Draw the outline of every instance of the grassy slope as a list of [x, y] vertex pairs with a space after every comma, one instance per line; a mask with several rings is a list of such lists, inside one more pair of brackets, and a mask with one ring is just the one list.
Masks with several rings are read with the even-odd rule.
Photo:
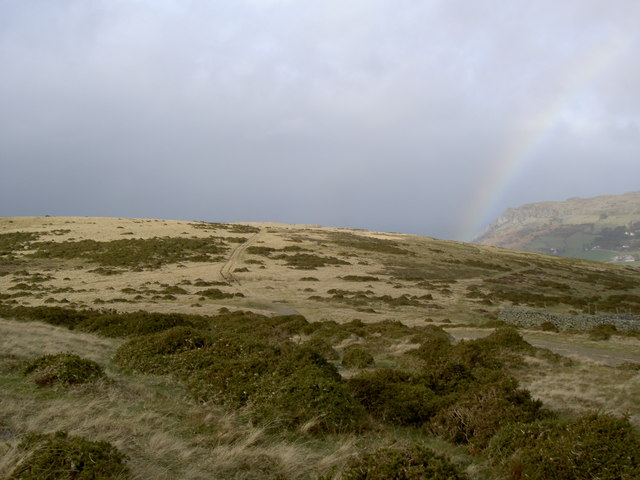
[[[580, 311], [596, 294], [604, 299], [611, 295], [640, 296], [637, 271], [620, 267], [405, 235], [292, 225], [256, 224], [247, 227], [154, 220], [73, 218], [0, 218], [0, 233], [32, 232], [40, 237], [14, 245], [13, 253], [0, 257], [0, 292], [3, 304], [41, 305], [214, 314], [222, 307], [268, 313], [300, 312], [310, 320], [365, 321], [398, 320], [413, 326], [428, 323], [479, 325], [493, 318], [500, 308], [511, 305], [519, 292], [541, 295], [547, 308], [560, 312]], [[0, 325], [1, 416], [0, 431], [11, 438], [0, 446], [0, 477], [19, 460], [15, 438], [29, 431], [66, 429], [75, 434], [109, 440], [129, 454], [135, 478], [206, 478], [213, 471], [221, 478], [261, 478], [259, 471], [280, 472], [284, 478], [310, 478], [313, 472], [343, 463], [347, 457], [363, 447], [408, 442], [415, 433], [393, 428], [360, 437], [338, 436], [315, 438], [270, 434], [248, 423], [243, 414], [194, 403], [180, 385], [163, 377], [133, 376], [114, 367], [109, 360], [121, 342], [41, 324], [1, 320]], [[535, 395], [557, 409], [579, 412], [592, 407], [629, 415], [640, 425], [640, 410], [634, 400], [640, 393], [637, 372], [595, 365], [575, 347], [576, 363], [550, 363], [534, 356], [516, 374]], [[49, 247], [34, 242], [71, 243], [86, 240], [152, 239], [158, 237], [181, 238], [207, 238], [225, 251], [206, 261], [184, 260], [155, 267], [125, 263], [117, 251], [102, 257], [101, 263], [77, 249], [65, 258], [42, 255]], [[23, 362], [40, 354], [70, 350], [105, 365], [112, 382], [68, 391], [50, 392], [33, 387], [18, 372]], [[419, 438], [458, 460], [475, 479], [491, 478], [480, 460], [466, 456], [462, 450], [422, 434]], [[407, 339], [397, 339], [375, 353], [378, 364], [392, 364], [394, 355], [411, 347]], [[599, 345], [614, 352], [623, 343], [627, 352], [639, 347], [635, 340], [615, 337]], [[580, 337], [556, 334], [553, 341], [570, 346], [582, 341]], [[212, 288], [236, 297], [221, 298], [201, 293]], [[331, 263], [310, 269], [320, 259]], [[559, 291], [570, 300], [555, 301]], [[632, 302], [626, 307], [633, 310], [639, 306]], [[528, 298], [525, 304], [542, 300]]]

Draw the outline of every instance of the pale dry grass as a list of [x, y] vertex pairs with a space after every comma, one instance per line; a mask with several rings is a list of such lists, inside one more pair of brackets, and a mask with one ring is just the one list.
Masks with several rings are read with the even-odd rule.
[[[315, 471], [325, 469], [342, 462], [354, 452], [354, 440], [350, 438], [332, 439], [320, 449], [304, 440], [273, 436], [247, 422], [241, 412], [228, 412], [220, 407], [193, 403], [181, 386], [164, 377], [124, 375], [110, 365], [109, 359], [120, 342], [34, 322], [30, 323], [0, 320], [0, 347], [4, 355], [0, 360], [0, 430], [7, 439], [0, 442], [0, 478], [6, 476], [24, 456], [16, 447], [22, 435], [34, 432], [50, 432], [62, 430], [94, 440], [108, 441], [128, 456], [134, 479], [206, 479], [217, 478], [254, 479], [274, 477], [292, 479], [312, 478]], [[95, 360], [107, 367], [108, 380], [87, 386], [55, 390], [38, 388], [20, 374], [14, 358], [27, 359], [43, 353], [55, 353], [61, 351], [69, 351]]]
[[[417, 288], [410, 282], [391, 281], [380, 258], [365, 251], [355, 251], [355, 256], [345, 257], [352, 265], [328, 266], [315, 270], [298, 270], [287, 267], [280, 261], [251, 255], [244, 252], [223, 262], [200, 263], [190, 262], [163, 266], [159, 269], [105, 276], [90, 272], [96, 266], [76, 261], [58, 262], [30, 261], [27, 270], [31, 273], [40, 272], [53, 275], [53, 279], [39, 284], [50, 291], [70, 287], [75, 291], [57, 293], [35, 292], [17, 299], [20, 303], [34, 306], [43, 305], [48, 298], [68, 301], [76, 308], [112, 308], [123, 312], [139, 310], [204, 314], [215, 314], [219, 308], [242, 309], [266, 314], [299, 312], [313, 322], [329, 318], [343, 323], [358, 318], [368, 323], [390, 318], [412, 325], [423, 323], [426, 317], [454, 319], [469, 310], [456, 306], [460, 301], [460, 289], [451, 297]], [[210, 230], [195, 228], [191, 222], [168, 220], [84, 217], [17, 217], [0, 219], [0, 233], [21, 231], [43, 233], [41, 240], [64, 241], [91, 239], [99, 241], [139, 238], [168, 237], [247, 237], [254, 244], [280, 249], [286, 246], [297, 245], [320, 255], [342, 256], [348, 249], [332, 243], [331, 235], [335, 233], [349, 233], [365, 238], [387, 239], [413, 245], [416, 236], [307, 225], [292, 225], [264, 222], [251, 222], [247, 224], [261, 229], [258, 235], [232, 233], [222, 229]], [[307, 299], [311, 295], [303, 290], [310, 284], [299, 281], [302, 276], [313, 276], [319, 279], [323, 289], [317, 294], [326, 296], [326, 291], [333, 288], [347, 290], [371, 289], [376, 296], [420, 295], [431, 292], [435, 300], [445, 310], [411, 307], [392, 307], [376, 302], [375, 313], [356, 311], [354, 307], [337, 302], [318, 302]], [[193, 289], [190, 295], [178, 295], [176, 300], [134, 299], [135, 294], [124, 294], [120, 290], [126, 287], [138, 290], [145, 284], [163, 283], [171, 285], [201, 279], [208, 281], [225, 281], [221, 273], [243, 266], [249, 268], [249, 272], [233, 273], [237, 281], [222, 289], [234, 293], [244, 293], [246, 298], [218, 300], [200, 300]], [[381, 280], [370, 285], [345, 281], [338, 277], [347, 275], [377, 275]], [[21, 279], [9, 275], [0, 278], [0, 292], [5, 292]], [[243, 263], [250, 258], [262, 260], [265, 268]], [[431, 239], [421, 239], [422, 243], [438, 245], [443, 242]], [[226, 257], [231, 257], [237, 244], [233, 244]], [[294, 243], [292, 239], [303, 239]], [[123, 298], [128, 302], [116, 301]]]
[[543, 401], [546, 406], [556, 411], [575, 414], [593, 411], [599, 411], [613, 414], [617, 416], [628, 416], [632, 423], [640, 428], [640, 371], [627, 370], [584, 360], [576, 360], [574, 366], [561, 366], [537, 365], [524, 374], [519, 375], [523, 386], [532, 392], [533, 396]]
[[11, 355], [21, 359], [29, 359], [41, 355], [71, 351], [85, 358], [104, 363], [123, 341], [77, 332], [71, 333], [67, 328], [57, 327], [39, 322], [29, 322], [0, 319], [0, 351], [4, 355]]

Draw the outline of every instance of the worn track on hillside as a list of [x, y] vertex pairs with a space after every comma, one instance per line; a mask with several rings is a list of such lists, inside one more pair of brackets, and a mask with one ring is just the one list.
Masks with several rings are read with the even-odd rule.
[[220, 275], [224, 281], [244, 295], [249, 301], [251, 308], [255, 308], [272, 312], [282, 315], [300, 315], [300, 312], [290, 307], [273, 303], [256, 296], [254, 292], [247, 288], [246, 284], [242, 284], [238, 276], [234, 275], [234, 271], [240, 264], [246, 250], [257, 241], [261, 233], [261, 231], [253, 235], [245, 242], [237, 246], [232, 252], [228, 260], [220, 269]]
[[234, 271], [237, 267], [241, 258], [248, 247], [255, 242], [260, 234], [259, 232], [253, 235], [246, 241], [235, 248], [232, 252], [228, 260], [220, 269], [220, 276], [230, 285], [240, 286], [240, 280], [234, 275]]

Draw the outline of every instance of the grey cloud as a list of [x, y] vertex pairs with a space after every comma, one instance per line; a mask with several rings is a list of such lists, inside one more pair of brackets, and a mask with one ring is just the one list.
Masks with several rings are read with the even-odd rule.
[[629, 0], [606, 6], [600, 1], [541, 2], [369, 0], [309, 2], [292, 0], [216, 1], [30, 1], [0, 0], [0, 182], [0, 215], [73, 214], [305, 222], [411, 232], [448, 238], [459, 237], [485, 185], [500, 173], [505, 146], [531, 129], [541, 131], [523, 173], [503, 188], [494, 210], [533, 201], [628, 191], [640, 173], [638, 67], [634, 54], [640, 45], [634, 20], [640, 13], [639, 3]]

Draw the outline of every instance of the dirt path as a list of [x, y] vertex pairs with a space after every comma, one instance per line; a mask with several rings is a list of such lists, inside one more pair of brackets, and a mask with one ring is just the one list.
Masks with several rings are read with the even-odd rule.
[[290, 307], [276, 303], [260, 298], [251, 290], [247, 288], [247, 284], [241, 284], [240, 280], [234, 273], [235, 269], [239, 266], [247, 248], [257, 241], [262, 232], [258, 232], [253, 235], [245, 242], [237, 246], [232, 252], [227, 262], [220, 268], [220, 274], [223, 280], [244, 295], [250, 308], [263, 310], [281, 315], [301, 315], [298, 311]]
[[[579, 337], [547, 335], [543, 333], [522, 331], [521, 333], [525, 340], [534, 346], [547, 349], [564, 356], [575, 357], [609, 365], [615, 366], [625, 362], [640, 362], [640, 350], [634, 345], [622, 345], [614, 341], [600, 342], [591, 342]], [[493, 330], [470, 328], [454, 328], [446, 330], [457, 340], [481, 338], [490, 334]]]
[[[221, 277], [229, 284], [240, 288], [240, 282], [233, 272], [237, 267], [241, 258], [248, 247], [255, 242], [260, 234], [259, 232], [253, 235], [245, 242], [237, 246], [232, 252], [227, 262], [221, 267], [220, 272]], [[246, 295], [246, 292], [241, 292]]]

